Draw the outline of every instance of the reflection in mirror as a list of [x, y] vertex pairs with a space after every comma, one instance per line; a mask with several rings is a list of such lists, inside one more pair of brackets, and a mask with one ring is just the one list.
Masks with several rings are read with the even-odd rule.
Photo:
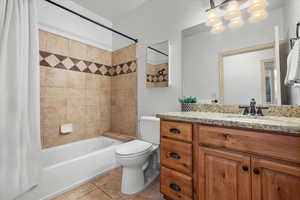
[[262, 100], [262, 104], [277, 104], [275, 92], [275, 79], [276, 71], [275, 67], [274, 58], [270, 58], [272, 59], [266, 59], [261, 61], [261, 90], [262, 90], [261, 94]]
[[257, 104], [275, 104], [281, 97], [280, 91], [275, 90], [276, 81], [280, 81], [280, 77], [277, 77], [277, 74], [280, 74], [279, 70], [275, 68], [274, 57], [274, 44], [265, 44], [260, 46], [232, 51], [221, 53], [219, 56], [220, 62], [220, 81], [219, 79], [220, 87], [220, 102], [226, 104], [249, 104], [249, 96], [256, 99]]
[[[224, 21], [225, 30], [218, 34], [214, 34], [210, 33], [211, 27], [202, 24], [183, 30], [182, 36], [183, 46], [182, 54], [183, 58], [183, 96], [195, 96], [200, 103], [243, 104], [248, 104], [253, 97], [258, 104], [295, 105], [300, 105], [300, 84], [292, 84], [293, 82], [297, 83], [296, 74], [290, 80], [284, 81], [289, 71], [287, 59], [291, 51], [290, 39], [294, 38], [293, 43], [295, 46], [297, 40], [296, 31], [297, 25], [300, 21], [300, 5], [298, 0], [291, 0], [285, 1], [279, 0], [270, 1], [267, 10], [269, 16], [265, 19], [256, 23], [245, 22], [243, 26], [234, 29], [229, 27], [228, 22]], [[249, 14], [247, 8], [240, 10], [244, 19], [249, 19]], [[299, 71], [299, 83], [300, 83], [300, 69]]]
[[146, 72], [147, 80], [146, 85], [148, 88], [167, 87], [168, 87], [168, 83], [169, 77], [168, 78], [169, 70], [169, 41], [165, 41], [163, 42], [151, 45], [147, 48], [147, 68]]

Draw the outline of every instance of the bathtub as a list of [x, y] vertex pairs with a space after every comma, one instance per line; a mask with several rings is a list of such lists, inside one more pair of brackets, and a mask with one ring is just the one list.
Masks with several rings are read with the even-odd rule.
[[106, 137], [100, 137], [94, 138], [72, 143], [50, 148], [44, 149], [42, 152], [42, 156], [43, 168], [40, 182], [38, 186], [18, 198], [17, 200], [46, 200], [51, 199], [79, 185], [88, 181], [97, 176], [105, 173], [115, 168], [119, 167], [115, 159], [114, 151], [116, 146], [122, 143], [120, 141]]

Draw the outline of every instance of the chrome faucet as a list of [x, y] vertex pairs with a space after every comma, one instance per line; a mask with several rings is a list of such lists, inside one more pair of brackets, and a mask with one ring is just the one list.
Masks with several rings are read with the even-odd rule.
[[256, 111], [256, 102], [254, 98], [252, 98], [250, 102], [250, 110], [249, 115], [254, 116], [255, 116], [257, 112]]
[[254, 98], [252, 98], [250, 102], [250, 106], [246, 105], [240, 105], [239, 108], [243, 108], [244, 109], [243, 114], [243, 115], [256, 116], [264, 116], [262, 110], [264, 109], [268, 109], [268, 107], [264, 106], [256, 106], [256, 102]]

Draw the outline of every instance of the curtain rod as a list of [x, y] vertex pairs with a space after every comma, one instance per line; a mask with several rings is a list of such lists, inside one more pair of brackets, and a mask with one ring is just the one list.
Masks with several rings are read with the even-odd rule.
[[166, 56], [167, 56], [169, 55], [165, 53], [154, 48], [150, 46], [148, 46], [148, 48], [158, 53], [162, 54]]
[[135, 39], [127, 35], [113, 29], [107, 26], [97, 22], [91, 19], [76, 12], [61, 5], [57, 3], [50, 0], [44, 0], [47, 2], [60, 8], [65, 10], [78, 16], [86, 20], [102, 27], [112, 32], [122, 36], [135, 42], [136, 43], [138, 43], [138, 39]]

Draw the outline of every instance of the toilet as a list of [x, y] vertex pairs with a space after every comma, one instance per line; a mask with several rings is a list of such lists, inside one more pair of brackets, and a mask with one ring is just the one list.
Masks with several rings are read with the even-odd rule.
[[160, 131], [160, 121], [158, 118], [145, 116], [140, 119], [139, 123], [140, 131], [140, 135], [139, 139], [124, 143], [116, 147], [115, 152], [117, 162], [123, 167], [122, 176], [122, 185], [121, 189], [122, 193], [127, 194], [134, 194], [140, 192], [148, 186], [159, 174], [159, 153]]

